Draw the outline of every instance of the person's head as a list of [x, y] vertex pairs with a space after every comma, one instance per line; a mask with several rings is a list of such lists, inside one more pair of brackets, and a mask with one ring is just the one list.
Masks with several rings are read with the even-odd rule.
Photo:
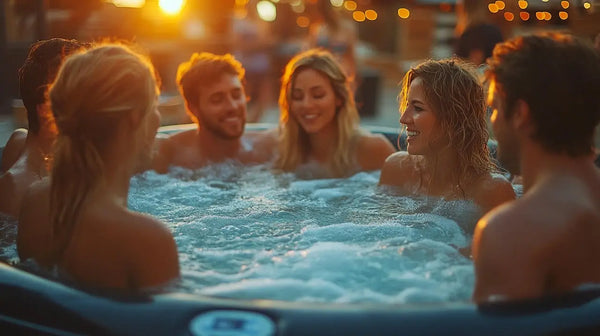
[[245, 69], [231, 54], [219, 55], [204, 52], [199, 54], [195, 52], [189, 60], [179, 65], [176, 80], [181, 94], [185, 100], [188, 113], [193, 121], [197, 123], [200, 129], [222, 138], [235, 139], [242, 136], [246, 120], [246, 106], [247, 100], [244, 88], [244, 79]]
[[350, 149], [350, 142], [358, 126], [359, 118], [352, 92], [349, 86], [349, 80], [339, 64], [330, 52], [318, 49], [313, 49], [297, 55], [291, 59], [285, 68], [280, 91], [279, 103], [280, 107], [280, 125], [281, 133], [279, 167], [285, 170], [291, 170], [304, 160], [310, 151], [308, 139], [311, 134], [326, 131], [337, 132], [336, 150], [332, 162], [331, 168], [337, 173], [341, 173], [352, 164]]
[[457, 59], [449, 59], [440, 61], [428, 60], [409, 70], [403, 78], [400, 95], [400, 121], [406, 128], [408, 134], [407, 149], [410, 154], [435, 157], [444, 151], [452, 151], [457, 157], [457, 163], [460, 167], [460, 178], [466, 178], [472, 174], [479, 174], [490, 171], [492, 165], [487, 146], [488, 134], [485, 116], [485, 103], [484, 90], [477, 77], [475, 70], [471, 65]]
[[73, 226], [89, 192], [101, 183], [111, 172], [107, 171], [118, 161], [123, 166], [131, 165], [129, 173], [133, 174], [139, 159], [149, 156], [154, 138], [160, 122], [157, 106], [158, 87], [154, 69], [150, 61], [127, 46], [118, 44], [101, 44], [90, 49], [73, 55], [66, 59], [48, 93], [50, 104], [59, 133], [55, 146], [55, 152], [51, 178], [51, 220], [59, 241], [59, 253], [66, 246]]
[[573, 36], [559, 33], [545, 33], [518, 37], [496, 46], [492, 57], [488, 62], [489, 67], [485, 75], [490, 81], [490, 102], [494, 111], [492, 118], [494, 132], [499, 144], [498, 153], [500, 162], [511, 172], [519, 174], [521, 138], [525, 137], [540, 145], [546, 152], [576, 157], [590, 155], [593, 150], [593, 132], [600, 119], [600, 56], [591, 45]]
[[68, 55], [86, 46], [75, 40], [68, 40], [60, 38], [52, 38], [52, 39], [35, 42], [31, 47], [24, 63], [18, 71], [20, 94], [27, 112], [28, 122], [28, 130], [34, 134], [38, 133], [44, 121], [40, 119], [39, 114], [50, 113], [44, 108], [46, 101], [46, 92], [49, 84], [53, 82], [64, 58]]

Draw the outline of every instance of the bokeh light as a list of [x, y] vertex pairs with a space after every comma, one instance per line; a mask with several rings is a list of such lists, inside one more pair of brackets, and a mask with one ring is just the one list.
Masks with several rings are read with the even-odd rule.
[[113, 0], [112, 3], [117, 7], [122, 7], [139, 8], [143, 7], [145, 4], [145, 0]]
[[567, 9], [569, 8], [570, 4], [568, 1], [561, 1], [561, 4], [562, 8]]
[[490, 3], [489, 5], [488, 3], [488, 8], [491, 13], [497, 13], [499, 9], [498, 10], [498, 6], [494, 3]]
[[370, 10], [366, 10], [365, 13], [366, 19], [372, 21], [376, 20], [378, 16], [378, 14], [375, 10], [369, 9]]
[[308, 17], [304, 16], [299, 16], [296, 20], [297, 25], [300, 27], [305, 28], [309, 26], [310, 24], [310, 20]]
[[567, 20], [568, 18], [568, 13], [564, 11], [560, 11], [559, 14], [560, 19], [563, 20]]
[[528, 2], [524, 0], [519, 0], [518, 3], [519, 8], [524, 9], [526, 9], [528, 6]]
[[354, 20], [358, 22], [362, 22], [365, 21], [366, 17], [364, 12], [360, 11], [354, 11], [352, 15]]
[[330, 2], [333, 6], [337, 7], [341, 7], [344, 3], [344, 0], [330, 0]]
[[497, 6], [498, 10], [503, 10], [505, 9], [505, 5], [504, 1], [499, 0], [495, 2], [496, 6]]
[[530, 18], [530, 14], [527, 12], [522, 11], [522, 13], [521, 11], [519, 15], [521, 19], [521, 20], [526, 21], [528, 21]]
[[410, 11], [406, 8], [399, 8], [398, 11], [398, 16], [403, 19], [407, 19], [410, 15]]
[[513, 21], [515, 17], [513, 13], [511, 12], [505, 12], [504, 15], [505, 20], [509, 21]]
[[274, 21], [276, 18], [276, 8], [274, 4], [273, 3], [269, 1], [263, 0], [264, 1], [259, 1], [256, 6], [257, 11], [260, 18], [265, 21], [270, 22]]
[[159, 6], [163, 12], [169, 15], [175, 15], [181, 12], [182, 9], [185, 3], [185, 0], [159, 0]]
[[357, 6], [357, 3], [354, 1], [345, 1], [344, 4], [344, 8], [348, 10], [348, 11], [352, 11], [356, 10]]

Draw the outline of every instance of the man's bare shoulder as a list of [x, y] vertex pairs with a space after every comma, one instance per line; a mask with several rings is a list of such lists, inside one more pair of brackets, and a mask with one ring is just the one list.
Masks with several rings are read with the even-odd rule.
[[184, 146], [194, 146], [196, 141], [198, 138], [198, 129], [192, 129], [190, 130], [182, 131], [170, 135], [166, 138], [162, 140], [163, 144], [169, 146], [175, 147]]

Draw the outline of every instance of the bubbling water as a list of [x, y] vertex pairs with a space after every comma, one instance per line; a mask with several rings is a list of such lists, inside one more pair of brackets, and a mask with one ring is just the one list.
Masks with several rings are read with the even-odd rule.
[[151, 214], [161, 219], [171, 228], [178, 248], [183, 279], [175, 289], [186, 292], [242, 299], [268, 299], [292, 301], [355, 303], [360, 302], [399, 303], [468, 301], [475, 281], [471, 261], [460, 254], [456, 248], [469, 245], [473, 226], [480, 214], [477, 207], [469, 201], [444, 201], [434, 198], [397, 196], [378, 186], [379, 172], [359, 173], [347, 179], [302, 180], [291, 174], [273, 175], [265, 166], [243, 167], [227, 163], [193, 171], [176, 168], [166, 175], [147, 172], [132, 179], [128, 206], [133, 210]]

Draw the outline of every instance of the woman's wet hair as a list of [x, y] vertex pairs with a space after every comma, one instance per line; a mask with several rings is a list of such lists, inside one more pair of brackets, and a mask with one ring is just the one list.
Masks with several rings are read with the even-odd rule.
[[424, 62], [409, 70], [402, 80], [400, 96], [400, 110], [402, 114], [406, 110], [408, 103], [408, 93], [410, 85], [415, 78], [421, 79], [425, 96], [434, 113], [441, 130], [439, 141], [446, 143], [448, 148], [454, 151], [458, 158], [459, 170], [459, 184], [474, 176], [490, 172], [495, 166], [491, 161], [487, 144], [489, 136], [486, 120], [486, 105], [484, 91], [476, 73], [474, 66], [458, 59], [449, 59], [437, 61], [431, 60]]
[[[107, 151], [114, 143], [119, 127], [125, 122], [142, 119], [155, 108], [156, 100], [159, 93], [154, 69], [148, 58], [123, 44], [103, 43], [71, 56], [65, 61], [48, 93], [49, 99], [59, 133], [56, 141], [54, 159], [51, 174], [50, 205], [50, 217], [57, 245], [54, 258], [59, 258], [68, 245], [72, 232], [89, 192], [102, 183], [105, 172], [105, 162]], [[135, 146], [137, 143], [124, 143], [117, 146]]]
[[313, 49], [297, 55], [288, 62], [283, 75], [279, 98], [280, 112], [280, 131], [279, 154], [274, 167], [287, 171], [293, 170], [307, 158], [309, 149], [308, 136], [290, 111], [290, 103], [294, 81], [300, 72], [306, 69], [316, 70], [327, 78], [331, 84], [335, 95], [341, 102], [341, 106], [337, 107], [335, 121], [338, 131], [338, 137], [335, 151], [332, 158], [330, 168], [335, 175], [345, 175], [354, 165], [351, 142], [358, 129], [359, 117], [355, 104], [354, 97], [349, 85], [348, 77], [330, 52], [320, 49]]

